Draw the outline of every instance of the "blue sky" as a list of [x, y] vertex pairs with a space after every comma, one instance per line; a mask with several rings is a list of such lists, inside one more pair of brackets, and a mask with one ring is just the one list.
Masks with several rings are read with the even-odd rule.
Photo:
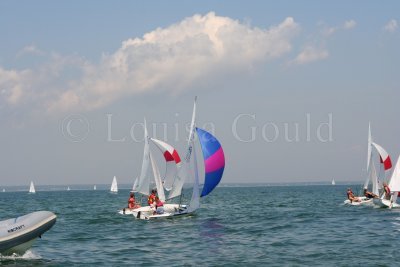
[[[372, 122], [373, 139], [389, 151], [395, 163], [399, 152], [398, 138], [400, 131], [397, 121], [399, 90], [399, 5], [397, 1], [338, 1], [327, 3], [316, 1], [255, 1], [250, 4], [243, 1], [192, 1], [148, 1], [144, 3], [123, 1], [40, 2], [1, 1], [0, 8], [0, 120], [2, 124], [0, 136], [1, 185], [22, 185], [34, 180], [40, 184], [109, 183], [115, 174], [121, 182], [130, 183], [139, 174], [143, 144], [133, 139], [131, 132], [140, 137], [140, 124], [145, 116], [160, 138], [165, 137], [183, 153], [184, 149], [185, 125], [190, 120], [193, 97], [199, 96], [198, 125], [212, 128], [223, 145], [227, 156], [227, 166], [223, 182], [279, 182], [328, 181], [334, 178], [339, 181], [361, 181], [365, 174], [368, 121]], [[167, 127], [167, 136], [159, 129]], [[296, 126], [300, 134], [294, 139]]]

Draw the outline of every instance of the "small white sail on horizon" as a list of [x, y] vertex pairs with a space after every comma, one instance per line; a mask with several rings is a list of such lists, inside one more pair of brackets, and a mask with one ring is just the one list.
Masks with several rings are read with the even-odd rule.
[[31, 181], [29, 191], [29, 193], [33, 193], [31, 194], [35, 193], [36, 193], [36, 192], [33, 181]]
[[68, 185], [67, 190], [68, 191], [70, 191], [70, 187]]
[[114, 176], [112, 182], [110, 190], [111, 192], [116, 193], [118, 192], [118, 188], [116, 176]]
[[139, 177], [136, 177], [136, 178], [132, 187], [131, 193], [132, 192], [137, 192], [138, 183], [139, 179]]
[[96, 185], [94, 185], [93, 190], [96, 190], [97, 189]]
[[331, 184], [334, 185], [336, 185], [336, 183], [334, 179], [333, 178]]

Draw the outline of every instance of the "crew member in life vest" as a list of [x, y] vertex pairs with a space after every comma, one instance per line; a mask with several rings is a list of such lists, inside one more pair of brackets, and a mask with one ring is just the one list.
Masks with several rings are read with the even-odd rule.
[[130, 196], [128, 200], [128, 208], [131, 209], [135, 209], [140, 207], [141, 206], [137, 204], [135, 200], [135, 197], [133, 191], [132, 193], [131, 191]]
[[151, 192], [151, 193], [148, 198], [148, 205], [152, 207], [153, 208], [155, 208], [156, 202], [157, 197], [156, 194], [157, 191], [153, 189]]
[[377, 198], [379, 197], [375, 194], [367, 190], [369, 189], [365, 188], [364, 189], [364, 196], [368, 198], [369, 199], [373, 198]]
[[361, 201], [360, 198], [356, 197], [352, 191], [351, 188], [348, 188], [347, 191], [347, 197], [350, 201], [351, 202], [359, 202]]
[[164, 212], [164, 204], [157, 196], [156, 203], [156, 213], [159, 214], [163, 214]]

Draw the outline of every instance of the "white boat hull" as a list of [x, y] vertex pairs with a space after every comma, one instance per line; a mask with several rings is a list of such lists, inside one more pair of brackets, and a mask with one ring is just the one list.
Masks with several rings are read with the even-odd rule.
[[373, 203], [376, 205], [382, 208], [400, 208], [400, 204], [396, 203], [392, 203], [391, 201], [386, 199], [382, 199], [378, 198], [379, 199], [375, 199], [374, 198]]
[[[128, 214], [132, 214], [136, 219], [148, 220], [157, 219], [168, 218], [186, 215], [187, 215], [191, 214], [189, 213], [186, 205], [172, 204], [164, 204], [164, 212], [161, 214], [157, 214], [150, 206], [146, 206], [138, 208], [133, 210], [125, 208], [125, 214], [130, 215]], [[124, 214], [122, 209], [121, 211], [119, 211], [120, 214]]]
[[368, 205], [373, 204], [373, 200], [372, 198], [360, 197], [359, 197], [361, 201], [357, 202], [352, 202], [349, 200], [348, 199], [344, 201], [344, 204], [347, 205], [357, 206], [362, 205]]
[[133, 211], [136, 209], [124, 208], [118, 211], [118, 213], [122, 215], [133, 215]]
[[22, 216], [2, 221], [0, 221], [0, 254], [5, 255], [11, 255], [15, 253], [21, 255], [27, 251], [32, 245], [34, 241], [37, 237], [41, 237], [42, 234], [47, 231], [55, 224], [56, 220], [56, 215], [50, 212], [46, 211], [38, 211]]

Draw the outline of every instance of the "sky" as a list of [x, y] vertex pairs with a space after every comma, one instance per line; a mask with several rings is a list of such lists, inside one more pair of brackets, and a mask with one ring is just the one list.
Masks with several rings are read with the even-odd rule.
[[[115, 174], [120, 183], [131, 184], [140, 172], [143, 153], [143, 121], [145, 117], [152, 136], [163, 140], [177, 148], [181, 155], [185, 153], [188, 124], [191, 118], [194, 97], [198, 96], [197, 125], [213, 132], [225, 149], [226, 165], [222, 183], [328, 182], [333, 179], [339, 182], [362, 181], [366, 174], [368, 125], [370, 121], [373, 140], [389, 152], [394, 166], [399, 154], [400, 131], [398, 115], [400, 55], [400, 3], [396, 1], [333, 1], [326, 3], [317, 1], [116, 1], [0, 1], [0, 186], [27, 185], [32, 179], [37, 184], [107, 184]], [[153, 146], [160, 169], [164, 169], [161, 156]]]

